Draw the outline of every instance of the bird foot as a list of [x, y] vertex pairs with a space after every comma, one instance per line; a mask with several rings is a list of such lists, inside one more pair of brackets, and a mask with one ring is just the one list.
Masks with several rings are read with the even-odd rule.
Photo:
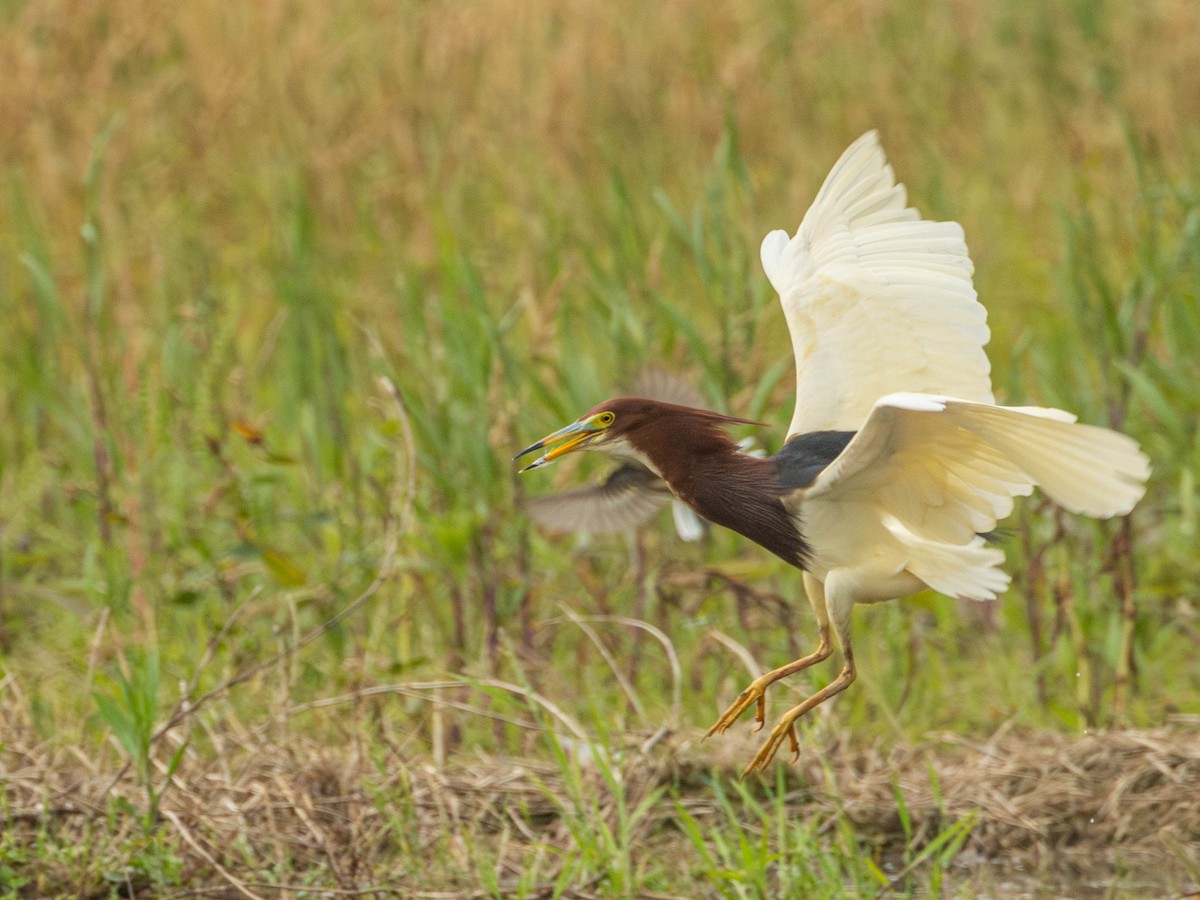
[[764, 727], [765, 721], [765, 689], [771, 682], [764, 677], [757, 679], [748, 686], [705, 734], [705, 738], [727, 731], [750, 706], [756, 704], [755, 720], [756, 724], [751, 733], [756, 733]]
[[854, 681], [856, 676], [852, 658], [847, 654], [845, 665], [834, 681], [783, 715], [770, 733], [767, 740], [744, 770], [742, 778], [756, 770], [761, 771], [773, 760], [785, 737], [789, 738], [794, 761], [798, 760], [800, 753], [800, 747], [795, 725], [798, 719], [831, 697], [842, 691]]
[[790, 742], [790, 748], [793, 754], [793, 763], [799, 759], [800, 753], [800, 745], [794, 723], [785, 716], [773, 729], [768, 738], [756, 755], [743, 771], [741, 777], [743, 778], [755, 771], [764, 771], [777, 753], [786, 736]]
[[830, 653], [829, 636], [827, 627], [822, 629], [820, 644], [814, 652], [785, 666], [773, 670], [755, 679], [707, 732], [705, 738], [727, 731], [751, 705], [756, 705], [755, 724], [752, 734], [762, 730], [765, 724], [765, 691], [769, 686], [782, 678], [792, 675], [826, 659]]

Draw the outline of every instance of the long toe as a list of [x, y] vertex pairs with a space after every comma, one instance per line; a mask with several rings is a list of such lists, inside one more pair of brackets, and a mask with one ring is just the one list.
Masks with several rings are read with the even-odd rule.
[[743, 771], [742, 778], [755, 771], [764, 771], [766, 767], [773, 760], [784, 740], [790, 735], [794, 734], [793, 725], [789, 722], [780, 721], [772, 730], [766, 741], [755, 756]]
[[844, 667], [835, 680], [784, 714], [772, 730], [766, 742], [746, 769], [744, 775], [756, 769], [762, 770], [773, 759], [784, 739], [789, 738], [791, 742], [791, 748], [798, 759], [799, 753], [799, 740], [794, 726], [798, 719], [826, 700], [843, 690], [854, 681], [856, 676], [852, 658], [846, 643], [847, 655]]
[[743, 691], [735, 701], [719, 718], [706, 734], [705, 738], [727, 731], [751, 705], [757, 704], [755, 731], [761, 730], [765, 721], [765, 695], [766, 683], [760, 684], [761, 679], [758, 679]]

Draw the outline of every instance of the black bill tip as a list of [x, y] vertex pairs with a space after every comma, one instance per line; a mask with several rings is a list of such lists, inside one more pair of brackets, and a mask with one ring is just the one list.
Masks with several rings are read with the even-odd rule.
[[540, 449], [545, 445], [545, 441], [538, 441], [521, 451], [512, 458], [515, 461], [530, 453]]

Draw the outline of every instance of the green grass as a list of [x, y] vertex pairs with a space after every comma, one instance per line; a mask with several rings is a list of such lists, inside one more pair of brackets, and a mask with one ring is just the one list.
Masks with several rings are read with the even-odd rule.
[[[1200, 108], [1195, 12], [1189, 4], [870, 3], [827, 7], [749, 0], [716, 8], [404, 3], [375, 9], [299, 4], [280, 20], [263, 7], [154, 12], [128, 0], [71, 15], [43, 1], [0, 5], [0, 46], [14, 63], [0, 86], [0, 417], [0, 704], [30, 744], [84, 759], [102, 781], [130, 769], [82, 834], [96, 861], [44, 821], [26, 838], [0, 837], [0, 887], [11, 892], [119, 892], [121, 876], [151, 892], [214, 875], [167, 818], [181, 783], [236, 755], [230, 736], [295, 728], [310, 747], [344, 750], [351, 733], [387, 768], [523, 757], [552, 772], [544, 798], [564, 830], [535, 848], [524, 834], [466, 826], [429, 844], [399, 787], [382, 775], [364, 785], [398, 849], [378, 871], [403, 873], [410, 885], [528, 895], [673, 893], [874, 895], [907, 866], [897, 891], [935, 894], [973, 823], [962, 818], [915, 837], [885, 862], [847, 819], [790, 821], [784, 782], [750, 788], [713, 774], [699, 791], [670, 779], [629, 786], [627, 765], [604, 754], [663, 723], [695, 737], [748, 675], [717, 631], [769, 666], [807, 650], [815, 638], [797, 574], [729, 532], [681, 546], [665, 519], [637, 538], [575, 542], [538, 533], [520, 513], [520, 499], [602, 472], [590, 458], [518, 479], [510, 454], [613, 393], [647, 362], [687, 375], [717, 408], [779, 425], [758, 439], [774, 450], [790, 413], [791, 357], [782, 317], [757, 261], [758, 241], [770, 227], [794, 228], [830, 163], [859, 132], [877, 126], [897, 172], [925, 214], [963, 221], [992, 327], [994, 379], [1005, 400], [1061, 406], [1135, 435], [1154, 460], [1151, 490], [1128, 524], [1077, 521], [1033, 500], [1008, 523], [1004, 545], [1015, 586], [995, 608], [967, 607], [931, 594], [855, 614], [860, 682], [834, 703], [833, 721], [865, 746], [1017, 728], [1149, 727], [1200, 708], [1196, 475], [1200, 458]], [[332, 884], [313, 860], [230, 846], [223, 865], [255, 882]], [[563, 740], [595, 744], [596, 769], [584, 773]], [[458, 686], [365, 697], [371, 689], [448, 681]], [[365, 869], [341, 885], [376, 883]]]

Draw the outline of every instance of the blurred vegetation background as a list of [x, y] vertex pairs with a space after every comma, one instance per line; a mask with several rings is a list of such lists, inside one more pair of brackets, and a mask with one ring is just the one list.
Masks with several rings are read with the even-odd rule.
[[[578, 542], [537, 532], [521, 513], [521, 499], [603, 471], [590, 459], [516, 479], [510, 454], [609, 395], [648, 363], [685, 375], [720, 409], [777, 424], [758, 439], [774, 450], [790, 414], [791, 358], [784, 322], [758, 264], [758, 242], [771, 227], [794, 229], [833, 160], [860, 132], [877, 127], [897, 174], [924, 215], [963, 223], [990, 318], [995, 384], [1005, 401], [1055, 404], [1133, 433], [1152, 456], [1156, 476], [1129, 523], [1077, 522], [1035, 499], [1010, 521], [1005, 546], [1015, 585], [1000, 605], [964, 607], [932, 594], [856, 614], [861, 681], [810, 727], [848, 731], [861, 743], [917, 741], [934, 732], [1162, 724], [1200, 713], [1196, 470], [1200, 433], [1200, 9], [1194, 2], [946, 2], [611, 4], [580, 0], [199, 4], [0, 2], [0, 168], [0, 707], [38, 739], [104, 761], [140, 765], [154, 812], [153, 761], [182, 765], [223, 752], [221, 736], [300, 708], [289, 727], [337, 746], [369, 706], [372, 730], [411, 763], [495, 754], [555, 758], [552, 738], [512, 722], [522, 689], [557, 705], [603, 745], [668, 724], [694, 738], [744, 684], [748, 658], [767, 668], [790, 660], [815, 639], [798, 574], [734, 534], [715, 533], [701, 546], [680, 544], [665, 517], [640, 536]], [[317, 702], [393, 684], [444, 685], [347, 704]], [[631, 617], [662, 630], [671, 653], [642, 628], [577, 616]], [[176, 716], [218, 687], [199, 719]]]

